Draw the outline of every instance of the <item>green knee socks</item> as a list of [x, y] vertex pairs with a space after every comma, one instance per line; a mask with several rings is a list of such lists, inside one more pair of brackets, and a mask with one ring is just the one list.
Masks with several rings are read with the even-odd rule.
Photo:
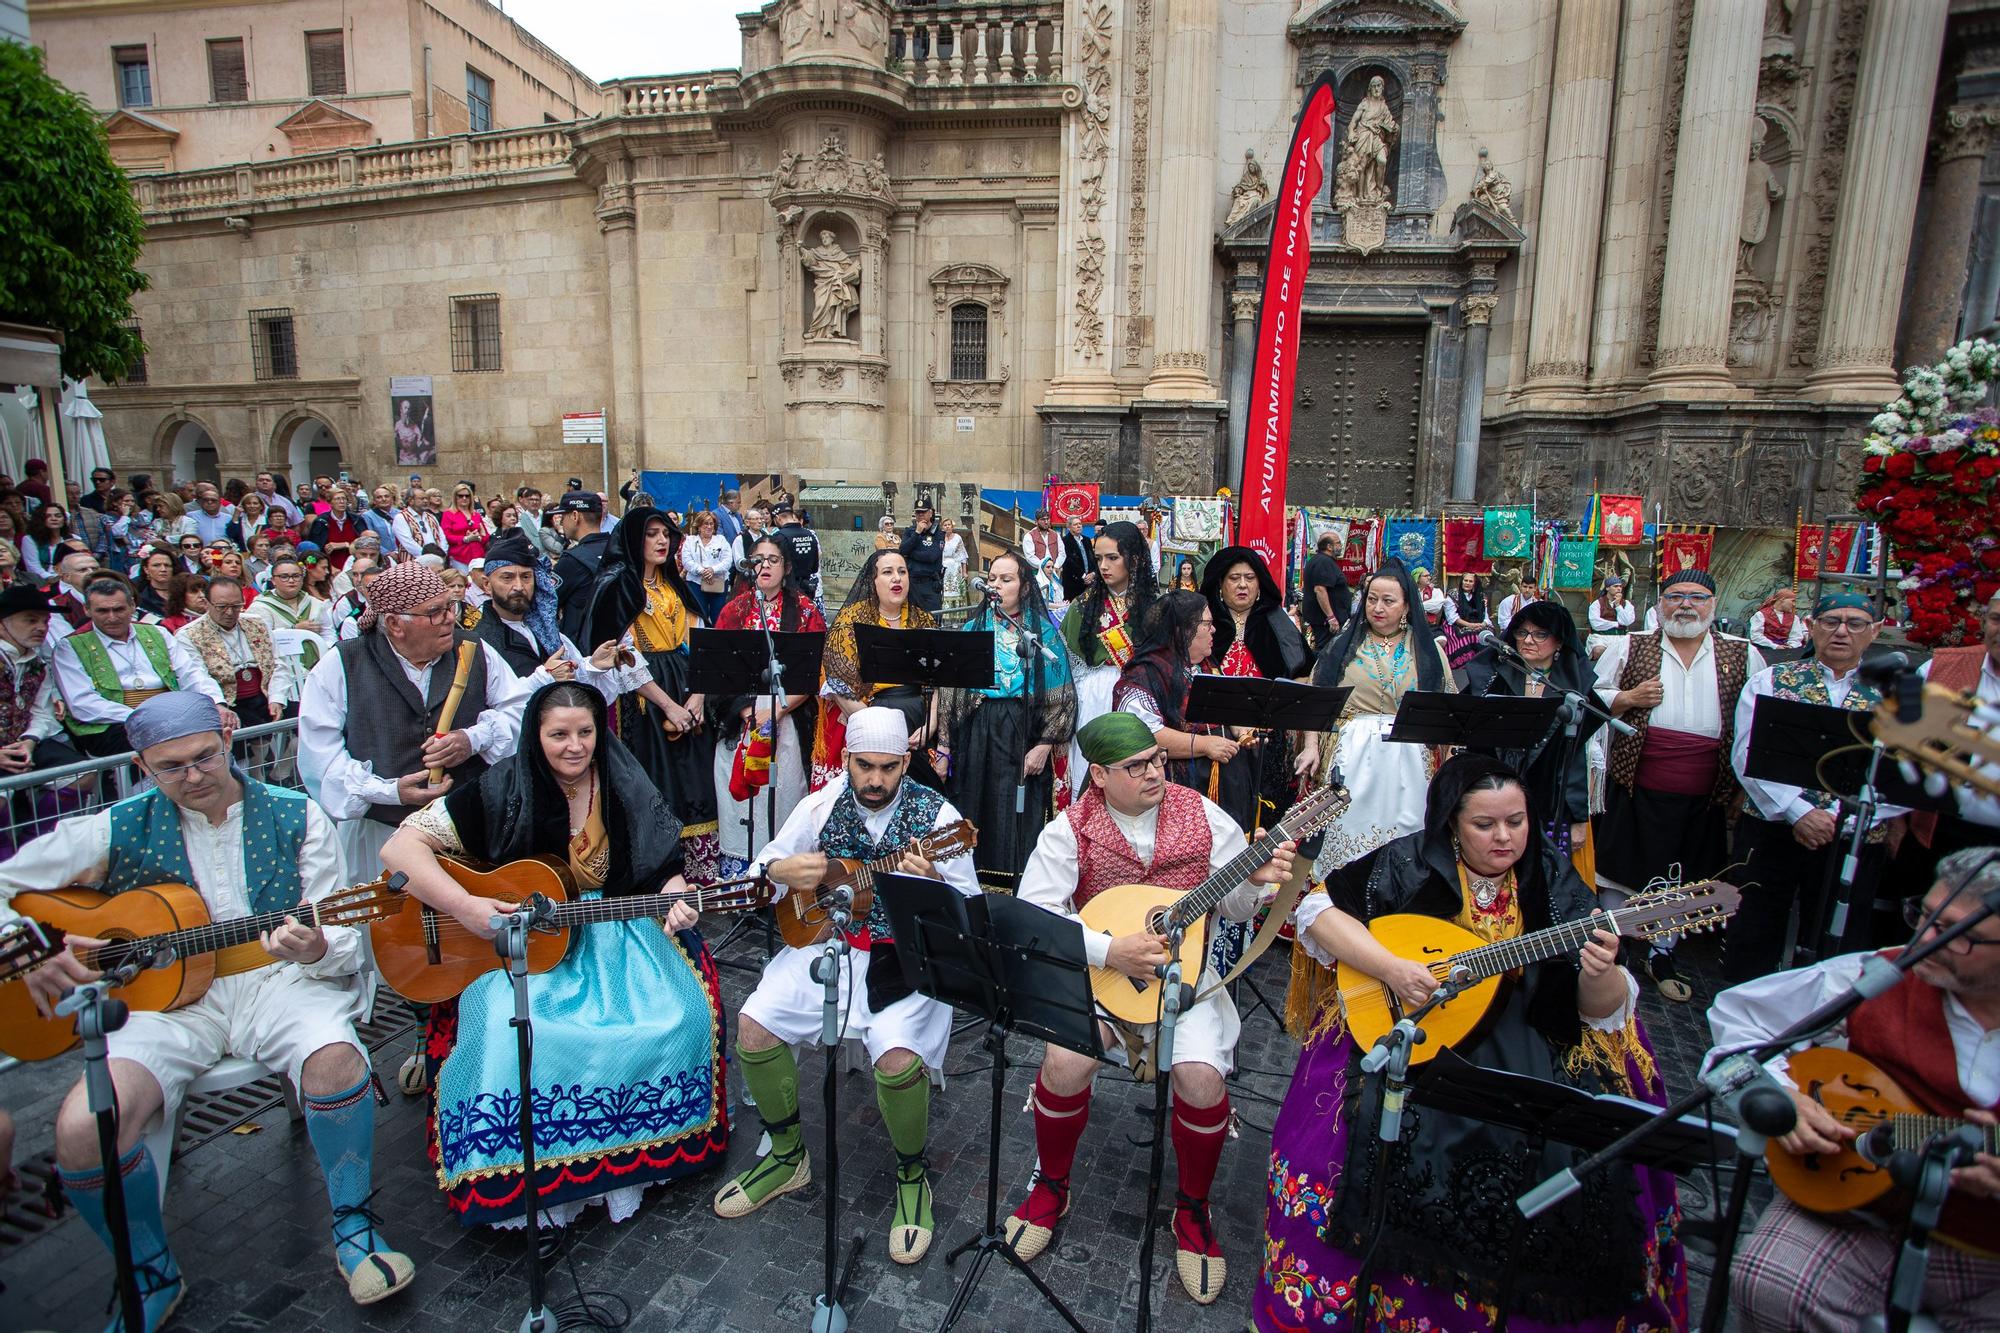
[[915, 1061], [897, 1074], [884, 1074], [879, 1068], [874, 1072], [878, 1104], [898, 1159], [895, 1226], [917, 1226], [933, 1229], [931, 1194], [925, 1175], [924, 1153], [928, 1131], [929, 1089], [925, 1067], [921, 1061]]
[[804, 1155], [798, 1112], [798, 1068], [790, 1046], [780, 1043], [764, 1050], [737, 1050], [743, 1078], [771, 1140], [771, 1150], [738, 1178], [738, 1184], [753, 1201], [760, 1201], [779, 1185], [792, 1178], [792, 1169]]

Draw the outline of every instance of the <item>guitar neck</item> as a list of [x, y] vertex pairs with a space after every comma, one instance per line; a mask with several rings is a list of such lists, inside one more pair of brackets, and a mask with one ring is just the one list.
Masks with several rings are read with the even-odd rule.
[[665, 917], [675, 905], [686, 903], [698, 912], [710, 910], [705, 904], [706, 891], [696, 889], [685, 893], [669, 894], [637, 894], [566, 901], [554, 907], [554, 924], [561, 928], [593, 923]]
[[170, 951], [179, 957], [210, 953], [257, 941], [264, 933], [281, 926], [289, 916], [309, 927], [318, 927], [320, 910], [316, 904], [307, 904], [203, 925], [129, 941], [116, 941], [92, 951], [91, 964], [100, 970], [134, 958], [150, 958], [164, 951]]
[[[1954, 1132], [1970, 1122], [1960, 1118], [1907, 1113], [1891, 1116], [1890, 1133], [1894, 1152], [1921, 1152], [1931, 1139]], [[1978, 1126], [1983, 1140], [1981, 1151], [1989, 1155], [2000, 1155], [2000, 1126]]]
[[1463, 966], [1470, 970], [1473, 981], [1480, 981], [1556, 957], [1581, 951], [1597, 930], [1619, 931], [1620, 921], [1618, 912], [1607, 912], [1600, 916], [1565, 923], [1454, 955], [1447, 967]]
[[1169, 914], [1173, 926], [1184, 929], [1208, 914], [1271, 859], [1274, 849], [1294, 835], [1287, 830], [1285, 819], [1281, 820], [1256, 839], [1249, 842], [1244, 851], [1213, 872], [1198, 886], [1191, 890], [1175, 903]]

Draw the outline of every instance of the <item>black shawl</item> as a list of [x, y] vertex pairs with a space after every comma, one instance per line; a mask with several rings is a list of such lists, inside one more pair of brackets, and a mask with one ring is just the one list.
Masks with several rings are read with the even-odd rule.
[[[1539, 819], [1575, 823], [1589, 820], [1588, 741], [1604, 723], [1597, 714], [1586, 711], [1580, 718], [1576, 742], [1564, 766], [1565, 741], [1563, 724], [1558, 719], [1538, 745], [1530, 749], [1501, 752], [1497, 756], [1524, 775], [1534, 811]], [[1529, 625], [1555, 634], [1559, 654], [1547, 674], [1551, 690], [1570, 690], [1589, 696], [1595, 687], [1595, 673], [1570, 612], [1559, 603], [1544, 600], [1528, 604], [1514, 615], [1503, 637], [1510, 646], [1517, 646], [1518, 630]], [[1523, 668], [1490, 649], [1483, 649], [1466, 664], [1468, 694], [1525, 697], [1527, 678]]]
[[1261, 556], [1246, 546], [1228, 546], [1209, 558], [1200, 589], [1209, 602], [1214, 620], [1214, 635], [1211, 661], [1218, 667], [1235, 640], [1236, 625], [1221, 596], [1223, 581], [1235, 566], [1248, 563], [1258, 578], [1259, 593], [1247, 619], [1245, 635], [1247, 647], [1260, 675], [1267, 679], [1296, 679], [1306, 674], [1312, 660], [1297, 626], [1284, 611], [1282, 594]]
[[603, 892], [608, 896], [657, 892], [667, 879], [682, 871], [681, 824], [639, 763], [610, 729], [605, 704], [599, 691], [565, 682], [556, 682], [540, 687], [524, 708], [520, 742], [514, 755], [443, 798], [461, 843], [473, 857], [497, 864], [537, 855], [567, 858], [569, 807], [539, 742], [539, 726], [555, 691], [566, 689], [585, 698], [598, 728], [594, 765], [611, 855]]
[[685, 536], [670, 515], [654, 508], [642, 506], [629, 509], [610, 536], [586, 599], [587, 610], [581, 627], [584, 633], [577, 643], [596, 645], [621, 639], [647, 605], [643, 546], [646, 528], [655, 517], [665, 523], [669, 536], [669, 552], [660, 577], [676, 592], [692, 618], [700, 616], [700, 607], [681, 570], [678, 557]]

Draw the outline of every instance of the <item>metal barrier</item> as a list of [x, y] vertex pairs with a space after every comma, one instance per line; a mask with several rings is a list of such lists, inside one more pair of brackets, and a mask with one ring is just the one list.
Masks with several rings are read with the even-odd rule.
[[[141, 790], [146, 781], [131, 765], [136, 755], [128, 753], [0, 778], [0, 860], [12, 855], [14, 848], [55, 826], [62, 819], [89, 813]], [[232, 756], [248, 775], [273, 785], [302, 790], [296, 759], [298, 722], [295, 718], [237, 728], [232, 737]]]

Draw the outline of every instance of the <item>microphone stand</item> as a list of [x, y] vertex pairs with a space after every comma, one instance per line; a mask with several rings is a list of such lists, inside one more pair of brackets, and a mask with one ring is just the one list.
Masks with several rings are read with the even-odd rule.
[[824, 1153], [827, 1168], [823, 1246], [824, 1288], [815, 1298], [810, 1325], [811, 1333], [846, 1333], [849, 1319], [840, 1302], [859, 1258], [862, 1235], [856, 1234], [844, 1267], [839, 1264], [838, 1217], [840, 1203], [837, 1057], [843, 1029], [839, 983], [842, 963], [851, 950], [846, 933], [852, 923], [853, 890], [849, 885], [830, 890], [829, 932], [818, 959], [813, 962], [810, 975], [823, 986], [821, 1042], [825, 1064], [822, 1082]]
[[545, 1282], [540, 1253], [540, 1213], [537, 1189], [532, 1103], [533, 1088], [532, 1077], [533, 1037], [528, 988], [527, 937], [530, 930], [542, 927], [552, 914], [552, 906], [542, 894], [534, 894], [515, 911], [491, 916], [496, 952], [505, 960], [514, 996], [514, 1015], [509, 1025], [515, 1029], [520, 1091], [518, 1127], [521, 1142], [529, 1302], [518, 1327], [521, 1333], [554, 1333], [558, 1325], [545, 1303]]
[[1952, 1133], [1931, 1138], [1918, 1161], [1907, 1225], [1888, 1284], [1885, 1310], [1866, 1321], [1867, 1333], [1907, 1333], [1914, 1328], [1926, 1333], [1936, 1333], [1937, 1323], [1919, 1314], [1929, 1259], [1929, 1240], [1946, 1200], [1953, 1168], [1973, 1162], [1981, 1143], [1977, 1129], [1963, 1125]]
[[1368, 1244], [1360, 1259], [1355, 1284], [1355, 1330], [1366, 1329], [1371, 1304], [1370, 1285], [1374, 1258], [1387, 1225], [1388, 1177], [1393, 1150], [1401, 1137], [1403, 1115], [1409, 1087], [1408, 1077], [1413, 1049], [1427, 1039], [1420, 1020], [1455, 996], [1473, 980], [1469, 969], [1461, 965], [1452, 968], [1426, 1002], [1401, 1017], [1391, 1030], [1380, 1037], [1359, 1064], [1364, 1075], [1382, 1075], [1374, 1171], [1370, 1186], [1371, 1223]]
[[1149, 1333], [1151, 1326], [1151, 1296], [1153, 1261], [1158, 1231], [1157, 1214], [1164, 1171], [1164, 1154], [1168, 1135], [1167, 1110], [1177, 1022], [1192, 997], [1192, 989], [1184, 984], [1179, 954], [1184, 938], [1183, 928], [1174, 928], [1168, 935], [1169, 962], [1154, 969], [1162, 979], [1160, 1019], [1155, 1037], [1154, 1080], [1155, 1085], [1148, 1187], [1144, 1216], [1146, 1227], [1139, 1260], [1140, 1284], [1137, 1333]]
[[[1858, 1005], [1895, 987], [1915, 966], [2000, 911], [2000, 884], [1982, 894], [1979, 905], [1947, 929], [1935, 931], [1902, 950], [1893, 961], [1871, 954], [1850, 988], [1801, 1018], [1776, 1036], [1730, 1052], [1703, 1075], [1697, 1087], [1584, 1161], [1553, 1175], [1517, 1199], [1516, 1206], [1531, 1219], [1581, 1189], [1584, 1180], [1608, 1168], [1664, 1126], [1696, 1110], [1716, 1097], [1754, 1103], [1756, 1097], [1737, 1098], [1735, 1094], [1760, 1082], [1745, 1065], [1760, 1067], [1765, 1061], [1804, 1042], [1845, 1019]], [[1738, 1194], [1747, 1199], [1750, 1159], [1742, 1158], [1731, 1194], [1732, 1213], [1718, 1237], [1718, 1252], [1702, 1327], [1710, 1333], [1720, 1333], [1728, 1285], [1728, 1267], [1743, 1209]], [[1739, 1105], [1739, 1113], [1752, 1132], [1769, 1137], [1789, 1132], [1796, 1111], [1781, 1128], [1764, 1113], [1776, 1108]], [[1954, 896], [2000, 858], [2000, 852], [1992, 852], [1968, 873], [1953, 890]], [[1745, 1139], [1739, 1135], [1739, 1155], [1744, 1151]]]
[[1836, 885], [1834, 847], [1830, 844], [1822, 880], [1818, 919], [1822, 934], [1813, 961], [1831, 957], [1842, 951], [1858, 875], [1859, 861], [1878, 806], [1877, 773], [1886, 750], [1878, 737], [1871, 744], [1869, 761], [1857, 798], [1851, 802], [1844, 796], [1839, 798], [1840, 818], [1852, 817], [1854, 826], [1845, 851], [1838, 860], [1838, 880]]
[[98, 980], [78, 985], [55, 1005], [57, 1016], [72, 1016], [83, 1048], [87, 1105], [95, 1119], [101, 1168], [104, 1174], [104, 1216], [111, 1243], [122, 1328], [131, 1330], [146, 1327], [132, 1248], [119, 1148], [119, 1113], [113, 1081], [108, 1068], [108, 1035], [124, 1026], [130, 1014], [126, 1002], [110, 993], [130, 983], [151, 961], [137, 958], [105, 972]]

